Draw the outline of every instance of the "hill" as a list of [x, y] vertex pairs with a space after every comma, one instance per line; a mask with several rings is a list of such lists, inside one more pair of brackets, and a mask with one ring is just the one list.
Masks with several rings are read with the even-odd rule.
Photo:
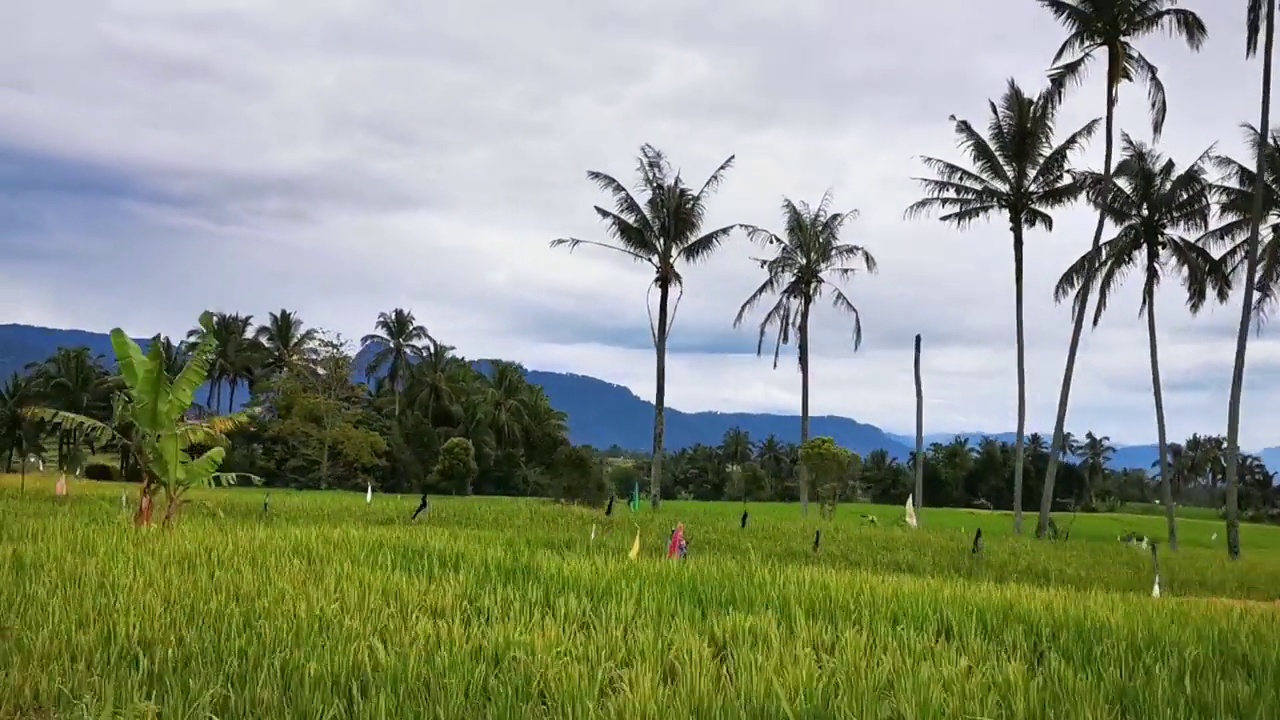
[[[603, 448], [615, 446], [643, 452], [651, 448], [653, 405], [624, 386], [583, 375], [529, 369], [528, 380], [543, 387], [555, 407], [568, 415], [571, 441]], [[687, 412], [668, 407], [666, 441], [669, 449], [679, 449], [698, 444], [717, 445], [727, 430], [737, 425], [759, 440], [772, 434], [787, 443], [799, 440], [799, 416], [756, 413]], [[86, 347], [110, 361], [113, 356], [108, 335], [80, 330], [46, 328], [15, 324], [0, 325], [0, 378], [23, 370], [28, 363], [43, 361], [61, 347]], [[876, 426], [845, 417], [823, 416], [811, 418], [812, 434], [830, 436], [843, 446], [863, 454], [882, 448], [899, 460], [905, 460], [914, 445], [914, 436], [889, 434]], [[1119, 446], [1111, 464], [1116, 468], [1150, 469], [1157, 456], [1156, 445]], [[932, 433], [925, 436], [926, 444], [950, 441], [957, 433], [977, 444], [984, 432]], [[1280, 467], [1280, 447], [1261, 450], [1262, 459], [1271, 467]], [[369, 354], [365, 351], [356, 356], [357, 375], [363, 377]], [[990, 433], [993, 437], [1012, 443], [1014, 433]], [[237, 406], [245, 399], [239, 396]]]

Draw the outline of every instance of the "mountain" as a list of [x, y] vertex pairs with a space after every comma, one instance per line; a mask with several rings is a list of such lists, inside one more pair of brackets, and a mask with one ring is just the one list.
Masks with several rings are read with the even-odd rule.
[[[571, 441], [604, 449], [615, 445], [629, 450], [646, 451], [651, 448], [653, 405], [625, 387], [588, 376], [529, 369], [528, 381], [543, 387], [554, 406], [568, 415]], [[784, 441], [795, 442], [799, 439], [799, 416], [751, 413], [687, 412], [667, 407], [666, 447], [674, 450], [697, 444], [718, 445], [725, 431], [737, 425], [759, 440], [772, 434]], [[0, 379], [7, 378], [10, 372], [21, 372], [28, 363], [43, 361], [61, 347], [83, 346], [111, 361], [113, 354], [107, 334], [4, 323], [0, 328]], [[817, 436], [830, 436], [843, 446], [865, 455], [874, 449], [884, 449], [901, 461], [914, 449], [914, 436], [886, 433], [878, 427], [837, 416], [811, 417], [811, 432]], [[1118, 446], [1110, 466], [1117, 469], [1130, 468], [1150, 470], [1158, 455], [1156, 445]], [[975, 444], [987, 435], [1009, 443], [1016, 437], [1014, 433], [930, 433], [924, 437], [926, 446], [934, 442], [948, 443], [958, 434]], [[1280, 447], [1263, 449], [1260, 454], [1267, 467], [1280, 467]], [[363, 380], [372, 353], [367, 348], [356, 355], [357, 378]], [[485, 371], [487, 363], [481, 360], [476, 366]], [[247, 399], [241, 392], [237, 406]], [[203, 388], [197, 396], [203, 399], [206, 392]], [[145, 347], [148, 340], [138, 340]]]

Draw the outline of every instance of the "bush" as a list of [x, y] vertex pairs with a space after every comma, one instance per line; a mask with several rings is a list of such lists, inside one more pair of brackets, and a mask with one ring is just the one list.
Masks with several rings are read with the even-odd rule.
[[94, 462], [86, 465], [82, 473], [84, 478], [89, 480], [115, 482], [120, 481], [119, 469], [115, 465], [98, 462]]
[[441, 449], [440, 456], [431, 478], [431, 485], [439, 489], [448, 489], [454, 492], [468, 496], [472, 494], [472, 484], [478, 473], [474, 447], [468, 438], [454, 437], [445, 442]]
[[565, 502], [595, 506], [603, 505], [607, 500], [609, 493], [601, 466], [593, 452], [589, 448], [565, 446], [558, 450], [553, 458], [549, 472], [551, 476], [549, 490], [554, 498]]

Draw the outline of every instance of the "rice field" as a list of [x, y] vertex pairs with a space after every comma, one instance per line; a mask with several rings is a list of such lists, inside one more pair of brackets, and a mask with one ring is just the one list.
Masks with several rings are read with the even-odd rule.
[[[124, 486], [74, 481], [70, 498], [54, 498], [51, 478], [29, 478], [25, 495], [7, 475], [0, 478], [0, 718], [1143, 718], [1275, 718], [1280, 698], [1280, 528], [1245, 526], [1243, 560], [1227, 562], [1217, 521], [1182, 520], [1182, 552], [1161, 552], [1162, 598], [1152, 599], [1150, 555], [1116, 543], [1116, 534], [1134, 531], [1161, 538], [1162, 518], [1122, 515], [1062, 516], [1072, 540], [1051, 545], [1012, 537], [1008, 514], [924, 509], [919, 532], [899, 526], [900, 507], [844, 505], [829, 524], [787, 505], [752, 505], [747, 529], [740, 529], [741, 504], [674, 503], [633, 515], [621, 502], [613, 515], [526, 499], [435, 498], [430, 516], [410, 524], [417, 497], [379, 496], [367, 507], [361, 494], [271, 491], [270, 515], [263, 515], [261, 489], [198, 492], [175, 531], [135, 531], [119, 501]], [[685, 562], [665, 561], [666, 538], [677, 520], [686, 523], [690, 554]], [[969, 552], [975, 528], [983, 528], [986, 549], [977, 559]], [[627, 559], [638, 528], [642, 557]]]

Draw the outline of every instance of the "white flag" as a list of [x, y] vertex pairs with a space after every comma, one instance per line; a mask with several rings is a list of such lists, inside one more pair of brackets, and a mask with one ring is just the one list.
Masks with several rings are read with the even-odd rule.
[[592, 544], [596, 538], [597, 532], [597, 528], [595, 524], [592, 525], [591, 535], [590, 539]]
[[373, 497], [372, 487], [370, 482], [367, 487], [366, 500], [366, 504], [371, 504]]
[[913, 504], [913, 494], [910, 494], [906, 502], [905, 509], [905, 515], [907, 524], [913, 528], [918, 528], [918, 523]]

